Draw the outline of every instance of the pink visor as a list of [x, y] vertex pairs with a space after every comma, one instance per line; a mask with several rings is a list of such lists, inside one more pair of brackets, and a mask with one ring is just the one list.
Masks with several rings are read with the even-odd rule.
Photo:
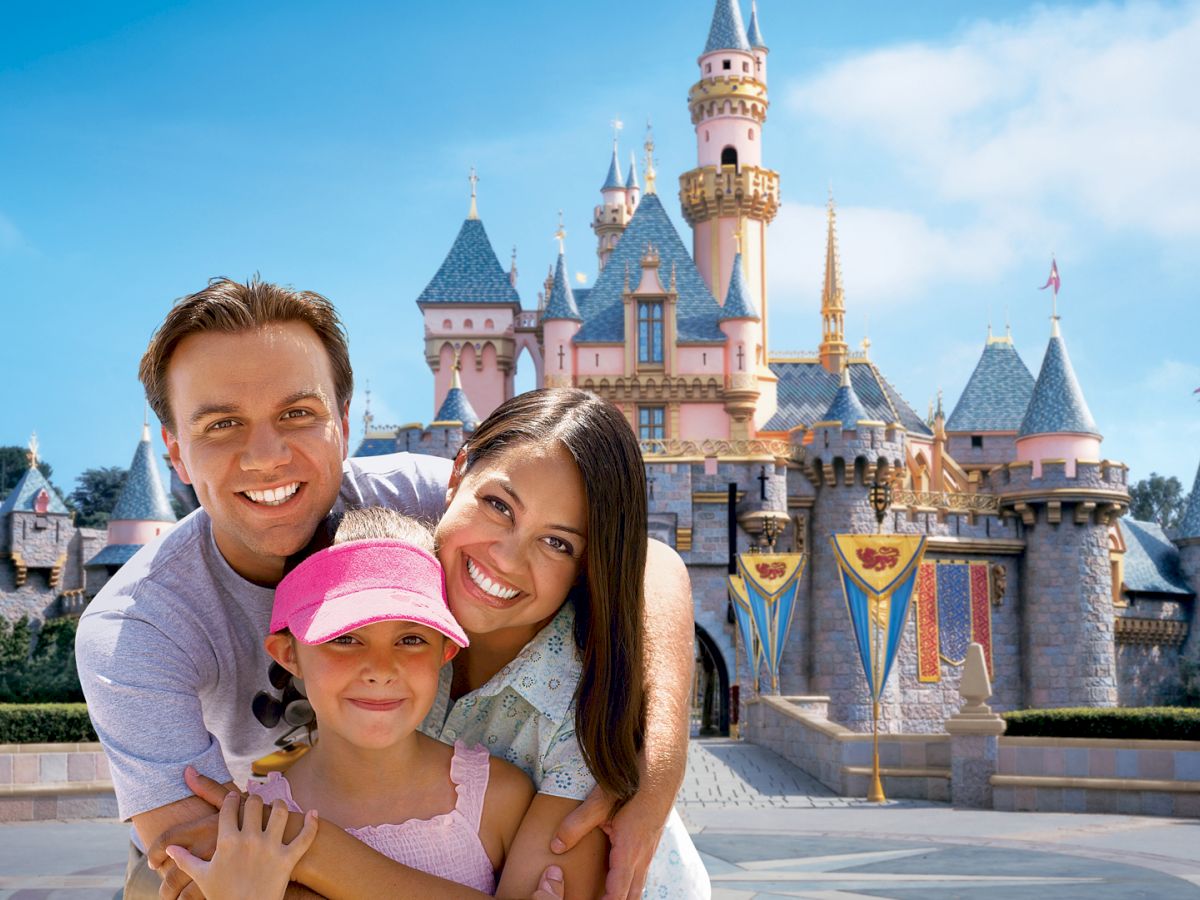
[[436, 558], [425, 550], [400, 540], [354, 540], [313, 553], [293, 570], [276, 587], [270, 630], [273, 634], [286, 628], [303, 644], [319, 644], [374, 622], [394, 620], [415, 622], [438, 631], [462, 648], [470, 642], [450, 612], [446, 601], [444, 571]]

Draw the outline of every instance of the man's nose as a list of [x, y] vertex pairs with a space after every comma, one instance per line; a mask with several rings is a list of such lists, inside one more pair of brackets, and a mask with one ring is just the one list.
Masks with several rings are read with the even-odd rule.
[[246, 470], [263, 471], [271, 471], [291, 462], [291, 449], [285, 437], [274, 427], [267, 425], [252, 426], [242, 453], [242, 468]]

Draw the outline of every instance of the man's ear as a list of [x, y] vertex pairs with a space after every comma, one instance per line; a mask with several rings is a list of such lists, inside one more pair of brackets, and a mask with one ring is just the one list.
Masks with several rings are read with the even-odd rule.
[[345, 402], [342, 412], [340, 426], [341, 424], [343, 443], [343, 452], [342, 457], [344, 461], [349, 455], [349, 425], [350, 399]]
[[168, 455], [172, 466], [181, 480], [187, 485], [192, 483], [181, 455], [179, 440], [163, 425], [161, 429], [162, 439], [168, 450]]
[[264, 646], [268, 654], [278, 663], [290, 672], [294, 677], [303, 678], [296, 653], [295, 640], [290, 634], [274, 633], [268, 635], [264, 640]]

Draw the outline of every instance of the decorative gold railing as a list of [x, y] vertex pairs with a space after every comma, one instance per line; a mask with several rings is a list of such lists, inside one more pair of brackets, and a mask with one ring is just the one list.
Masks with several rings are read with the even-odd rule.
[[793, 459], [802, 450], [783, 440], [754, 439], [750, 440], [713, 440], [691, 441], [672, 439], [640, 440], [641, 451], [644, 458], [651, 459], [678, 457], [772, 457], [778, 459]]
[[984, 493], [929, 492], [902, 490], [893, 490], [892, 505], [896, 507], [915, 507], [930, 508], [960, 512], [970, 512], [999, 514], [999, 495]]

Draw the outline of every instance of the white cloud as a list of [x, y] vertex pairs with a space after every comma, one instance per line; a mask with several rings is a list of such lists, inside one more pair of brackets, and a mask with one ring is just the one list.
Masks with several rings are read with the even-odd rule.
[[16, 250], [25, 246], [25, 241], [22, 235], [15, 225], [6, 217], [0, 212], [0, 252], [5, 251]]
[[877, 50], [844, 60], [789, 91], [789, 107], [857, 140], [866, 139], [893, 155], [900, 168], [923, 181], [943, 200], [973, 204], [982, 216], [1000, 221], [1058, 212], [1083, 214], [1113, 229], [1133, 227], [1167, 238], [1200, 235], [1200, 180], [1196, 169], [1200, 140], [1200, 4], [1193, 2], [1176, 7], [1155, 3], [1103, 4], [1088, 8], [1039, 8], [1016, 23], [978, 23], [945, 44], [917, 43]]
[[[843, 284], [848, 303], [860, 311], [920, 299], [923, 291], [948, 282], [984, 283], [995, 279], [1010, 263], [1012, 254], [1002, 230], [992, 227], [938, 228], [914, 213], [893, 209], [849, 206], [837, 208], [837, 232]], [[785, 205], [768, 231], [772, 291], [779, 296], [803, 298], [803, 306], [815, 308], [821, 292], [824, 276], [827, 213], [824, 207]]]

